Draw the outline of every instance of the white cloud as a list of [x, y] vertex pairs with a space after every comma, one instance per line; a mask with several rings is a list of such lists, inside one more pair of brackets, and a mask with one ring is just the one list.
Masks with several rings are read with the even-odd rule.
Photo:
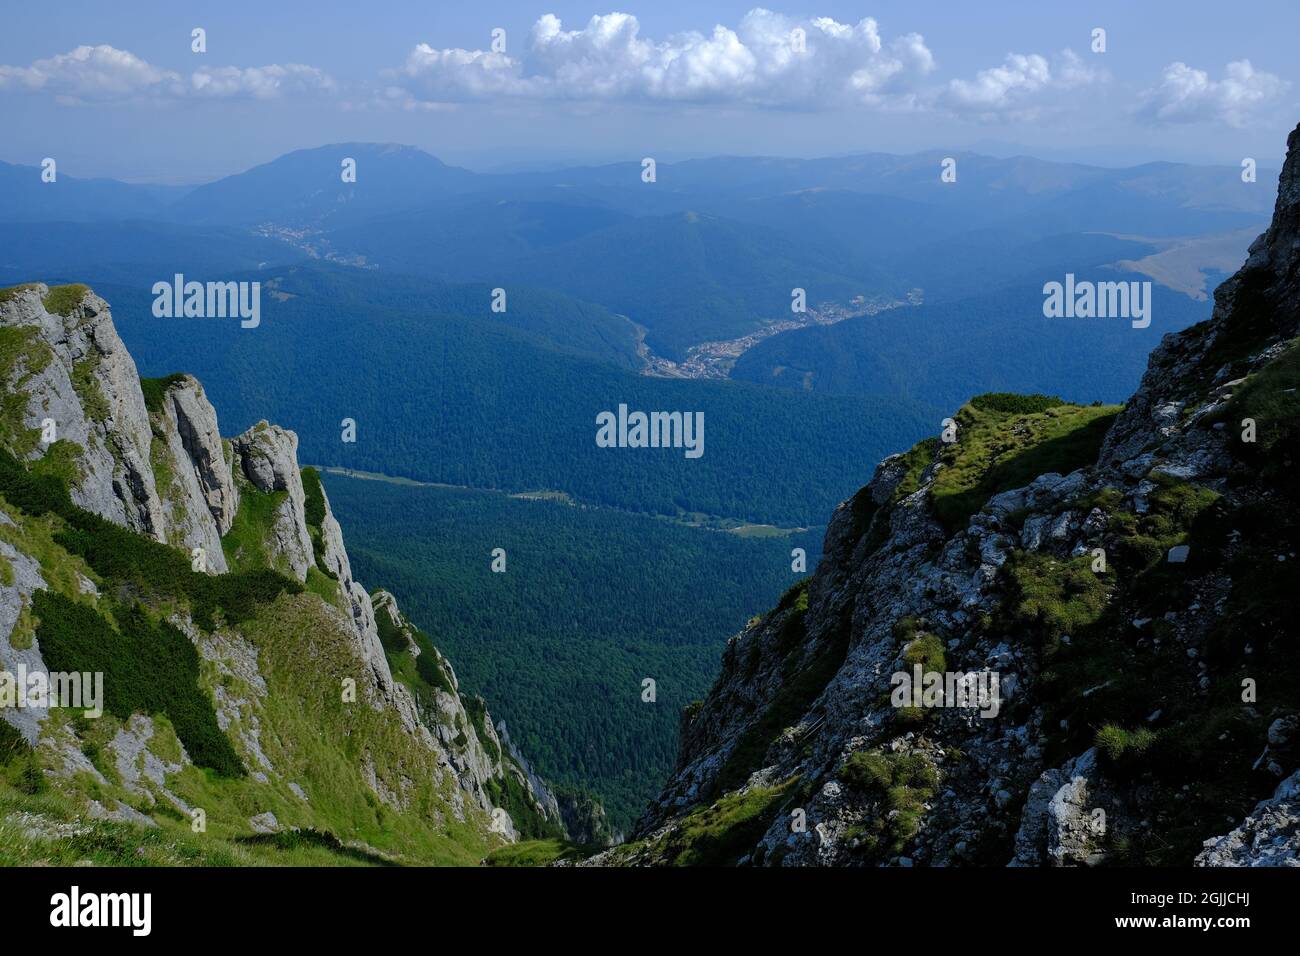
[[230, 67], [201, 67], [188, 76], [152, 65], [130, 52], [107, 45], [83, 45], [63, 54], [35, 61], [27, 67], [0, 64], [0, 91], [19, 91], [48, 94], [63, 104], [180, 98], [191, 96], [272, 98], [287, 92], [326, 91], [335, 89], [334, 80], [316, 68], [293, 64], [246, 68]]
[[972, 114], [978, 117], [1012, 119], [1028, 119], [1059, 105], [1059, 94], [1105, 81], [1109, 78], [1104, 70], [1088, 66], [1078, 55], [1067, 49], [1061, 52], [1053, 63], [1041, 54], [1007, 54], [1002, 65], [979, 71], [973, 79], [955, 79], [950, 81], [937, 98], [939, 104], [955, 112]]
[[258, 99], [269, 99], [288, 93], [329, 92], [336, 88], [334, 81], [326, 74], [316, 68], [299, 64], [273, 65], [262, 67], [241, 68], [233, 67], [202, 68], [194, 72], [190, 79], [190, 89], [195, 95], [221, 97], [248, 95]]
[[181, 86], [181, 77], [176, 72], [156, 68], [129, 52], [106, 45], [93, 46], [83, 45], [63, 54], [37, 60], [27, 67], [0, 65], [0, 89], [13, 89], [48, 93], [64, 100], [106, 100], [156, 92], [175, 93]]
[[1207, 72], [1193, 68], [1182, 62], [1174, 62], [1165, 67], [1160, 84], [1144, 92], [1138, 110], [1139, 114], [1155, 121], [1167, 123], [1215, 121], [1239, 128], [1248, 125], [1261, 110], [1277, 101], [1290, 85], [1275, 74], [1255, 70], [1248, 59], [1227, 63], [1222, 81], [1211, 80]]
[[[580, 30], [566, 30], [557, 16], [545, 14], [533, 25], [526, 50], [517, 55], [479, 50], [437, 49], [424, 42], [415, 47], [402, 66], [386, 74], [392, 90], [404, 90], [413, 102], [441, 102], [498, 97], [582, 100], [634, 100], [691, 103], [742, 103], [767, 106], [816, 107], [853, 102], [904, 106], [911, 102], [917, 82], [934, 68], [933, 58], [920, 35], [909, 34], [884, 42], [874, 19], [844, 25], [826, 17], [801, 22], [760, 8], [746, 14], [735, 29], [716, 24], [710, 33], [683, 32], [658, 41], [643, 37], [636, 16], [620, 13], [595, 16]], [[803, 30], [803, 50], [795, 40], [795, 29]]]

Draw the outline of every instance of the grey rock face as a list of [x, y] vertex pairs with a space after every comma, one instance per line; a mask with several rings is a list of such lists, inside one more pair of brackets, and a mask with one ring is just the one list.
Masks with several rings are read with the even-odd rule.
[[393, 686], [392, 675], [379, 636], [372, 603], [369, 595], [361, 584], [349, 580], [346, 584], [346, 596], [350, 609], [352, 626], [357, 635], [359, 651], [371, 668], [381, 688], [388, 689]]
[[[1250, 299], [1244, 307], [1253, 313], [1261, 300], [1269, 303], [1264, 317], [1280, 340], [1292, 338], [1300, 327], [1300, 270], [1296, 269], [1297, 243], [1300, 236], [1300, 126], [1288, 138], [1287, 158], [1280, 173], [1278, 194], [1270, 227], [1250, 245], [1248, 259], [1240, 270], [1214, 290], [1215, 307], [1208, 327], [1165, 336], [1151, 357], [1141, 388], [1131, 399], [1105, 441], [1101, 460], [1117, 464], [1140, 456], [1164, 422], [1163, 411], [1171, 402], [1188, 400], [1198, 378], [1189, 374], [1205, 363], [1217, 342], [1230, 335], [1229, 320], [1237, 311], [1244, 292]], [[1219, 374], [1214, 384], [1224, 393], [1233, 382], [1229, 374]]]
[[321, 529], [323, 545], [322, 556], [325, 569], [335, 576], [338, 580], [348, 582], [352, 581], [352, 572], [340, 525], [334, 515], [327, 495], [322, 487], [321, 492], [325, 502], [325, 514]]
[[1260, 802], [1242, 824], [1226, 835], [1206, 840], [1205, 849], [1196, 857], [1196, 866], [1255, 867], [1300, 867], [1300, 770], [1280, 783], [1271, 798]]
[[[355, 580], [341, 530], [323, 488], [324, 514], [320, 529], [322, 546], [318, 564], [305, 516], [305, 494], [297, 454], [297, 437], [293, 432], [262, 422], [231, 440], [235, 470], [250, 484], [246, 494], [284, 493], [284, 500], [277, 506], [269, 543], [273, 556], [281, 560], [299, 580], [305, 580], [309, 567], [318, 566], [337, 580], [342, 612], [354, 637], [354, 647], [369, 676], [368, 694], [375, 709], [392, 708], [406, 731], [442, 753], [448, 767], [457, 775], [462, 790], [484, 810], [494, 810], [486, 782], [512, 774], [535, 800], [542, 814], [557, 821], [561, 818], [553, 794], [535, 777], [503, 757], [505, 750], [488, 719], [481, 731], [488, 738], [481, 741], [478, 730], [468, 734], [464, 745], [457, 745], [455, 727], [474, 728], [460, 694], [439, 692], [426, 715], [406, 686], [394, 680], [379, 634], [376, 613], [383, 614], [400, 630], [410, 628], [390, 593], [377, 591], [378, 607], [362, 584]], [[455, 688], [455, 677], [449, 664], [438, 654], [440, 661]], [[380, 799], [401, 803], [401, 794], [383, 792]]]
[[[227, 570], [219, 539], [233, 522], [237, 500], [223, 453], [215, 413], [196, 380], [187, 377], [167, 390], [163, 408], [154, 423], [145, 404], [135, 364], [116, 332], [107, 303], [88, 292], [67, 317], [49, 313], [42, 302], [48, 288], [37, 284], [0, 306], [0, 324], [27, 332], [33, 338], [6, 386], [27, 397], [22, 424], [35, 430], [52, 418], [58, 439], [75, 445], [77, 478], [71, 489], [73, 502], [110, 520], [184, 549], [203, 548], [209, 571]], [[29, 455], [30, 459], [52, 453], [43, 441]], [[161, 474], [166, 476], [166, 487], [158, 487]]]
[[1111, 830], [1118, 826], [1120, 816], [1117, 802], [1104, 782], [1095, 749], [1090, 749], [1057, 769], [1046, 771], [1030, 787], [1015, 840], [1016, 851], [1012, 866], [1071, 865], [1094, 866], [1105, 861], [1109, 854], [1106, 848]]
[[[26, 396], [23, 426], [39, 430], [47, 418], [56, 423], [58, 439], [76, 444], [79, 479], [71, 490], [74, 503], [115, 522], [163, 541], [165, 532], [164, 512], [150, 463], [152, 434], [135, 364], [115, 330], [106, 301], [89, 292], [67, 316], [48, 313], [42, 301], [50, 290], [41, 283], [19, 292], [0, 306], [0, 325], [27, 331], [31, 338], [27, 357], [19, 362], [5, 388]], [[41, 444], [27, 456], [34, 459], [46, 453], [48, 446]]]
[[199, 382], [187, 375], [182, 382], [169, 388], [166, 396], [173, 413], [178, 437], [195, 475], [202, 499], [213, 519], [219, 536], [229, 531], [238, 509], [238, 497], [229, 465], [226, 461], [215, 410], [206, 397]]
[[187, 376], [183, 381], [167, 388], [161, 409], [154, 413], [156, 427], [154, 457], [166, 459], [165, 471], [157, 476], [165, 521], [165, 541], [188, 552], [201, 548], [208, 572], [224, 573], [228, 568], [221, 544], [221, 536], [233, 523], [236, 500], [230, 471], [225, 462], [215, 412], [195, 379]]
[[[380, 685], [386, 688], [393, 685], [391, 673], [379, 636], [371, 597], [363, 586], [355, 581], [340, 526], [332, 511], [328, 496], [322, 486], [321, 492], [324, 502], [324, 516], [321, 527], [322, 551], [320, 558], [325, 570], [339, 581], [342, 595], [349, 608], [360, 651], [374, 672]], [[400, 617], [394, 598], [389, 611]]]
[[[33, 558], [19, 551], [5, 541], [0, 541], [0, 558], [10, 569], [11, 582], [6, 584], [0, 579], [0, 667], [13, 675], [21, 667], [30, 672], [47, 672], [37, 640], [30, 634], [19, 640], [20, 647], [15, 645], [17, 625], [25, 609], [30, 608], [33, 592], [46, 589], [46, 583], [41, 575], [39, 563]], [[42, 724], [48, 714], [48, 707], [0, 707], [0, 716], [16, 728], [30, 744], [36, 745]], [[10, 520], [0, 511], [5, 521]]]
[[118, 775], [127, 789], [152, 804], [160, 797], [186, 815], [193, 809], [166, 786], [167, 776], [182, 771], [190, 761], [182, 746], [179, 762], [164, 760], [151, 749], [150, 744], [156, 733], [154, 722], [150, 717], [138, 713], [133, 715], [108, 744], [105, 750], [114, 762]]
[[273, 812], [267, 811], [255, 815], [249, 818], [248, 824], [254, 832], [264, 834], [275, 833], [281, 829], [280, 825]]
[[305, 517], [305, 496], [297, 459], [297, 434], [262, 421], [232, 440], [235, 470], [245, 478], [257, 492], [268, 494], [284, 492], [285, 496], [275, 510], [271, 538], [268, 545], [274, 557], [282, 562], [299, 581], [306, 581], [307, 569], [315, 564], [312, 544]]
[[[490, 714], [484, 713], [481, 728], [472, 718], [460, 693], [458, 680], [450, 663], [435, 647], [430, 651], [435, 657], [433, 665], [444, 673], [452, 690], [436, 687], [431, 700], [420, 701], [418, 720], [426, 727], [447, 756], [448, 764], [458, 777], [462, 790], [481, 807], [490, 812], [495, 809], [488, 791], [489, 782], [505, 783], [508, 777], [527, 794], [540, 814], [563, 829], [564, 819], [556, 796], [542, 779], [535, 773], [511, 740], [503, 722], [494, 726]], [[394, 596], [389, 591], [375, 591], [372, 613], [382, 616], [405, 637], [408, 648], [418, 652], [413, 626], [402, 613]], [[413, 713], [418, 709], [407, 693]], [[405, 693], [406, 687], [397, 684], [397, 691]], [[508, 832], [515, 833], [513, 822]]]

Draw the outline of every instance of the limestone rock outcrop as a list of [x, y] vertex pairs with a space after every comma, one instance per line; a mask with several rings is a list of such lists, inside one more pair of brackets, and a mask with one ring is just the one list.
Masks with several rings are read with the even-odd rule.
[[[1289, 730], [1299, 705], [1293, 680], [1274, 680], [1269, 696], [1254, 697], [1255, 678], [1292, 665], [1297, 628], [1293, 611], [1297, 490], [1293, 460], [1300, 298], [1300, 135], [1292, 132], [1272, 225], [1252, 246], [1242, 270], [1218, 287], [1212, 319], [1162, 339], [1134, 396], [1117, 414], [1038, 397], [987, 395], [962, 408], [955, 442], [933, 439], [881, 462], [871, 482], [832, 515], [817, 571], [727, 643], [719, 677], [705, 698], [684, 712], [677, 768], [626, 843], [587, 862], [660, 865], [680, 858], [702, 818], [716, 829], [735, 806], [748, 808], [737, 849], [725, 862], [753, 865], [971, 865], [1094, 866], [1108, 864], [1296, 865], [1296, 753]], [[942, 685], [932, 701], [892, 693], [916, 666], [943, 679], [998, 679], [998, 708], [983, 714]], [[1100, 424], [1082, 461], [1038, 443], [1034, 429], [1068, 415]], [[1220, 837], [1222, 821], [1246, 800], [1259, 805], [1235, 831]], [[1014, 466], [1028, 460], [1069, 463], [1039, 474]]]
[[305, 513], [305, 495], [297, 458], [298, 439], [295, 433], [263, 420], [231, 440], [233, 456], [233, 470], [257, 491], [269, 495], [281, 495], [274, 507], [270, 537], [267, 544], [274, 563], [282, 562], [297, 580], [305, 581], [308, 569], [315, 564], [313, 548]]
[[[378, 605], [354, 577], [342, 530], [317, 475], [304, 484], [296, 433], [263, 420], [227, 442], [222, 439], [215, 410], [196, 379], [182, 374], [142, 381], [112, 322], [108, 304], [86, 288], [30, 284], [0, 293], [0, 376], [8, 399], [0, 410], [0, 445], [16, 458], [66, 478], [73, 505], [204, 560], [191, 564], [214, 575], [269, 566], [302, 583], [315, 573], [333, 582], [335, 595], [317, 608], [333, 633], [346, 635], [349, 650], [359, 664], [358, 697], [377, 712], [388, 713], [443, 777], [453, 778], [454, 814], [462, 820], [480, 812], [498, 835], [517, 840], [526, 821], [513, 819], [497, 802], [531, 806], [531, 813], [562, 835], [565, 825], [555, 796], [493, 722], [481, 699], [462, 696], [452, 665], [431, 644], [420, 644], [392, 594], [377, 591]], [[182, 611], [171, 618], [224, 679], [211, 688], [218, 727], [235, 740], [255, 782], [269, 784], [279, 773], [263, 745], [266, 688], [256, 647], [235, 631], [204, 632]], [[46, 670], [30, 616], [33, 594], [53, 587], [35, 555], [0, 536], [0, 667]], [[122, 780], [137, 782], [141, 801], [163, 800], [188, 813], [167, 787], [167, 776], [189, 764], [188, 755], [164, 760], [154, 753], [149, 715], [135, 714], [107, 750], [131, 765]], [[46, 707], [5, 708], [2, 715], [27, 743], [53, 754], [62, 774], [104, 778], [83, 752], [74, 730], [49, 720]], [[425, 700], [392, 673], [376, 613], [383, 615], [388, 629], [407, 636], [395, 650], [433, 665], [440, 686]], [[417, 784], [401, 775], [385, 777], [368, 754], [358, 770], [382, 803], [405, 810]], [[152, 823], [147, 815], [123, 804], [111, 808], [97, 802], [87, 809], [92, 816]], [[96, 584], [77, 571], [73, 590], [95, 596]], [[305, 802], [311, 797], [293, 780], [284, 785]], [[0, 524], [17, 529], [15, 518], [0, 509]], [[251, 819], [258, 830], [272, 815], [260, 812]], [[66, 568], [59, 586], [69, 588]], [[311, 583], [319, 595], [323, 580]]]

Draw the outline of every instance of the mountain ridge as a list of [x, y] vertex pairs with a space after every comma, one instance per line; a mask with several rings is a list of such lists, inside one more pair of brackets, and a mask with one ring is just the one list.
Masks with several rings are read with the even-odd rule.
[[[317, 474], [297, 464], [297, 435], [263, 421], [231, 439], [221, 438], [215, 412], [198, 381], [186, 374], [141, 380], [113, 325], [108, 305], [87, 288], [29, 285], [0, 291], [0, 375], [7, 389], [0, 430], [5, 459], [0, 470], [0, 657], [8, 671], [106, 670], [106, 717], [84, 721], [59, 707], [4, 707], [5, 778], [19, 780], [18, 793], [59, 795], [58, 812], [75, 814], [80, 826], [172, 831], [198, 811], [221, 838], [200, 853], [236, 855], [278, 851], [331, 859], [358, 840], [378, 860], [474, 862], [472, 856], [525, 836], [564, 835], [567, 820], [589, 839], [604, 837], [598, 806], [557, 799], [493, 722], [481, 699], [462, 697], [453, 668], [384, 590], [371, 594], [354, 579], [342, 533]], [[339, 749], [303, 739], [303, 713], [355, 742]], [[157, 664], [142, 679], [133, 672], [150, 642], [178, 661], [178, 675]], [[110, 659], [84, 640], [87, 630], [116, 651]], [[37, 859], [52, 850], [37, 835], [26, 849]], [[20, 804], [23, 799], [0, 795], [0, 813]], [[324, 746], [309, 763], [302, 751]], [[248, 842], [269, 834], [269, 846]]]
[[[1122, 409], [1071, 405], [1046, 396], [984, 395], [965, 403], [944, 434], [882, 461], [872, 481], [834, 512], [818, 569], [728, 643], [720, 676], [706, 698], [683, 712], [678, 769], [626, 843], [585, 861], [597, 865], [1104, 865], [1295, 866], [1300, 857], [1300, 700], [1295, 693], [1296, 485], [1292, 450], [1300, 405], [1300, 133], [1291, 133], [1271, 225], [1252, 245], [1244, 267], [1216, 289], [1212, 318], [1161, 340], [1136, 393]], [[896, 696], [915, 673], [965, 681], [924, 697]], [[967, 700], [955, 689], [981, 680], [983, 694]], [[1224, 819], [1241, 822], [1225, 836]]]

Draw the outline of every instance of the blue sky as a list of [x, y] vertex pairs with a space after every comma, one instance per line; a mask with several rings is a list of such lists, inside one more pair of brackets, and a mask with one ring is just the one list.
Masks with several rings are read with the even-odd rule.
[[[350, 140], [398, 141], [473, 168], [729, 153], [813, 156], [852, 152], [974, 149], [1115, 164], [1157, 159], [1238, 163], [1245, 155], [1275, 167], [1300, 113], [1300, 82], [1292, 46], [1300, 29], [1296, 3], [1111, 2], [772, 2], [764, 13], [751, 2], [405, 2], [258, 2], [105, 4], [65, 2], [9, 8], [0, 40], [0, 160], [30, 164], [55, 155], [63, 172], [144, 181], [200, 181], [237, 171], [296, 148]], [[207, 30], [207, 53], [191, 52], [193, 27]], [[1106, 30], [1106, 52], [1090, 49], [1096, 26]], [[492, 29], [505, 30], [505, 52], [492, 51]]]

